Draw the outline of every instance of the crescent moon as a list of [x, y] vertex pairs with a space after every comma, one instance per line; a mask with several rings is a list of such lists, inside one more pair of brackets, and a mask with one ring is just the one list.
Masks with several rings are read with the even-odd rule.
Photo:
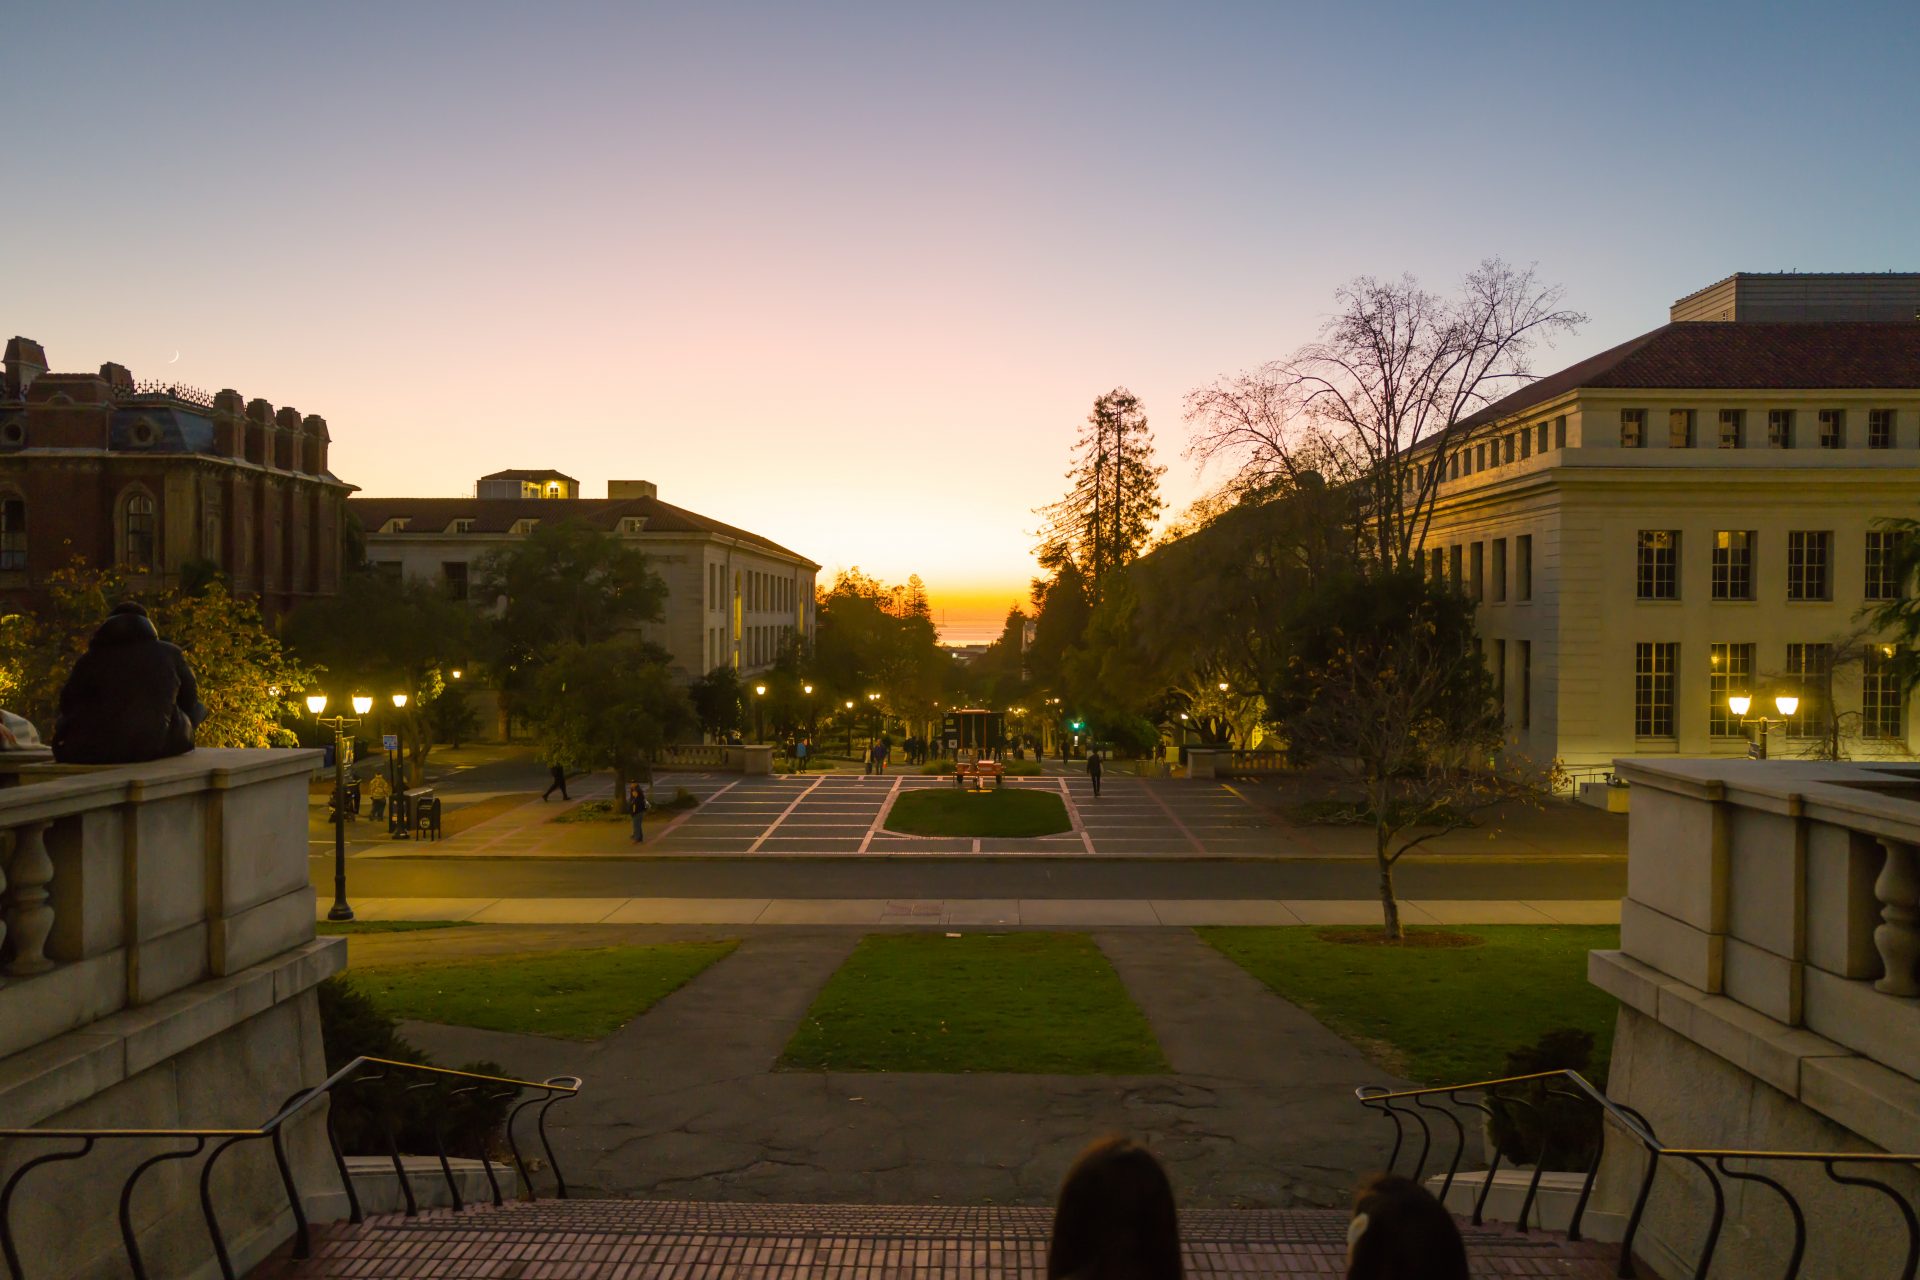
[[169, 364], [177, 362], [180, 357], [180, 352], [177, 348], [174, 356], [167, 362]]

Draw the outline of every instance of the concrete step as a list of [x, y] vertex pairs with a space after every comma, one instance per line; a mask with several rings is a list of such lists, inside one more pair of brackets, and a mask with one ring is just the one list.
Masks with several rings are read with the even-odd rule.
[[[651, 1280], [656, 1277], [737, 1277], [741, 1280], [788, 1280], [827, 1275], [906, 1277], [915, 1280], [1043, 1276], [1053, 1210], [1036, 1206], [787, 1205], [646, 1200], [545, 1201], [372, 1219], [358, 1228], [341, 1222], [316, 1228], [314, 1258], [294, 1262], [284, 1250], [254, 1273], [256, 1280], [293, 1280], [564, 1275], [571, 1280]], [[1213, 1276], [1325, 1277], [1344, 1273], [1347, 1214], [1336, 1210], [1195, 1210], [1181, 1215], [1188, 1275], [1200, 1280]], [[1610, 1249], [1593, 1243], [1572, 1244], [1555, 1235], [1462, 1225], [1476, 1277], [1561, 1276], [1599, 1280], [1612, 1274]]]

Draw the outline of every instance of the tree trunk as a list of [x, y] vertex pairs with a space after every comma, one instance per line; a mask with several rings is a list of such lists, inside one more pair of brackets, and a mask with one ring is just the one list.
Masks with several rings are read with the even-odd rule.
[[626, 761], [616, 760], [613, 769], [613, 799], [616, 812], [625, 814], [630, 812], [628, 801], [628, 784], [630, 776], [630, 768]]
[[1375, 827], [1378, 888], [1383, 916], [1383, 927], [1387, 938], [1396, 941], [1403, 940], [1404, 936], [1393, 881], [1393, 865], [1389, 856], [1392, 834], [1388, 813], [1391, 802], [1391, 789], [1382, 778], [1375, 777], [1369, 786], [1369, 802], [1373, 810]]

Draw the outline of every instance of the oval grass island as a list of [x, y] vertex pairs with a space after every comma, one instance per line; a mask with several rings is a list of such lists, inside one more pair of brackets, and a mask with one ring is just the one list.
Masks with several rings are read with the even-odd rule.
[[1060, 794], [1047, 790], [1000, 787], [985, 791], [940, 787], [925, 787], [901, 792], [889, 809], [883, 826], [887, 831], [910, 835], [981, 837], [1029, 837], [1062, 834], [1073, 828]]

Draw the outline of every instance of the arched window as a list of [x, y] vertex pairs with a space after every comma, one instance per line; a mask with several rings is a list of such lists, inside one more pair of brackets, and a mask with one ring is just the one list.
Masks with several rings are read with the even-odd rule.
[[27, 567], [27, 542], [26, 505], [24, 499], [13, 493], [0, 494], [0, 571], [24, 571]]
[[123, 505], [122, 552], [121, 567], [132, 572], [143, 572], [156, 568], [156, 511], [153, 499], [143, 492], [136, 491], [125, 498]]

